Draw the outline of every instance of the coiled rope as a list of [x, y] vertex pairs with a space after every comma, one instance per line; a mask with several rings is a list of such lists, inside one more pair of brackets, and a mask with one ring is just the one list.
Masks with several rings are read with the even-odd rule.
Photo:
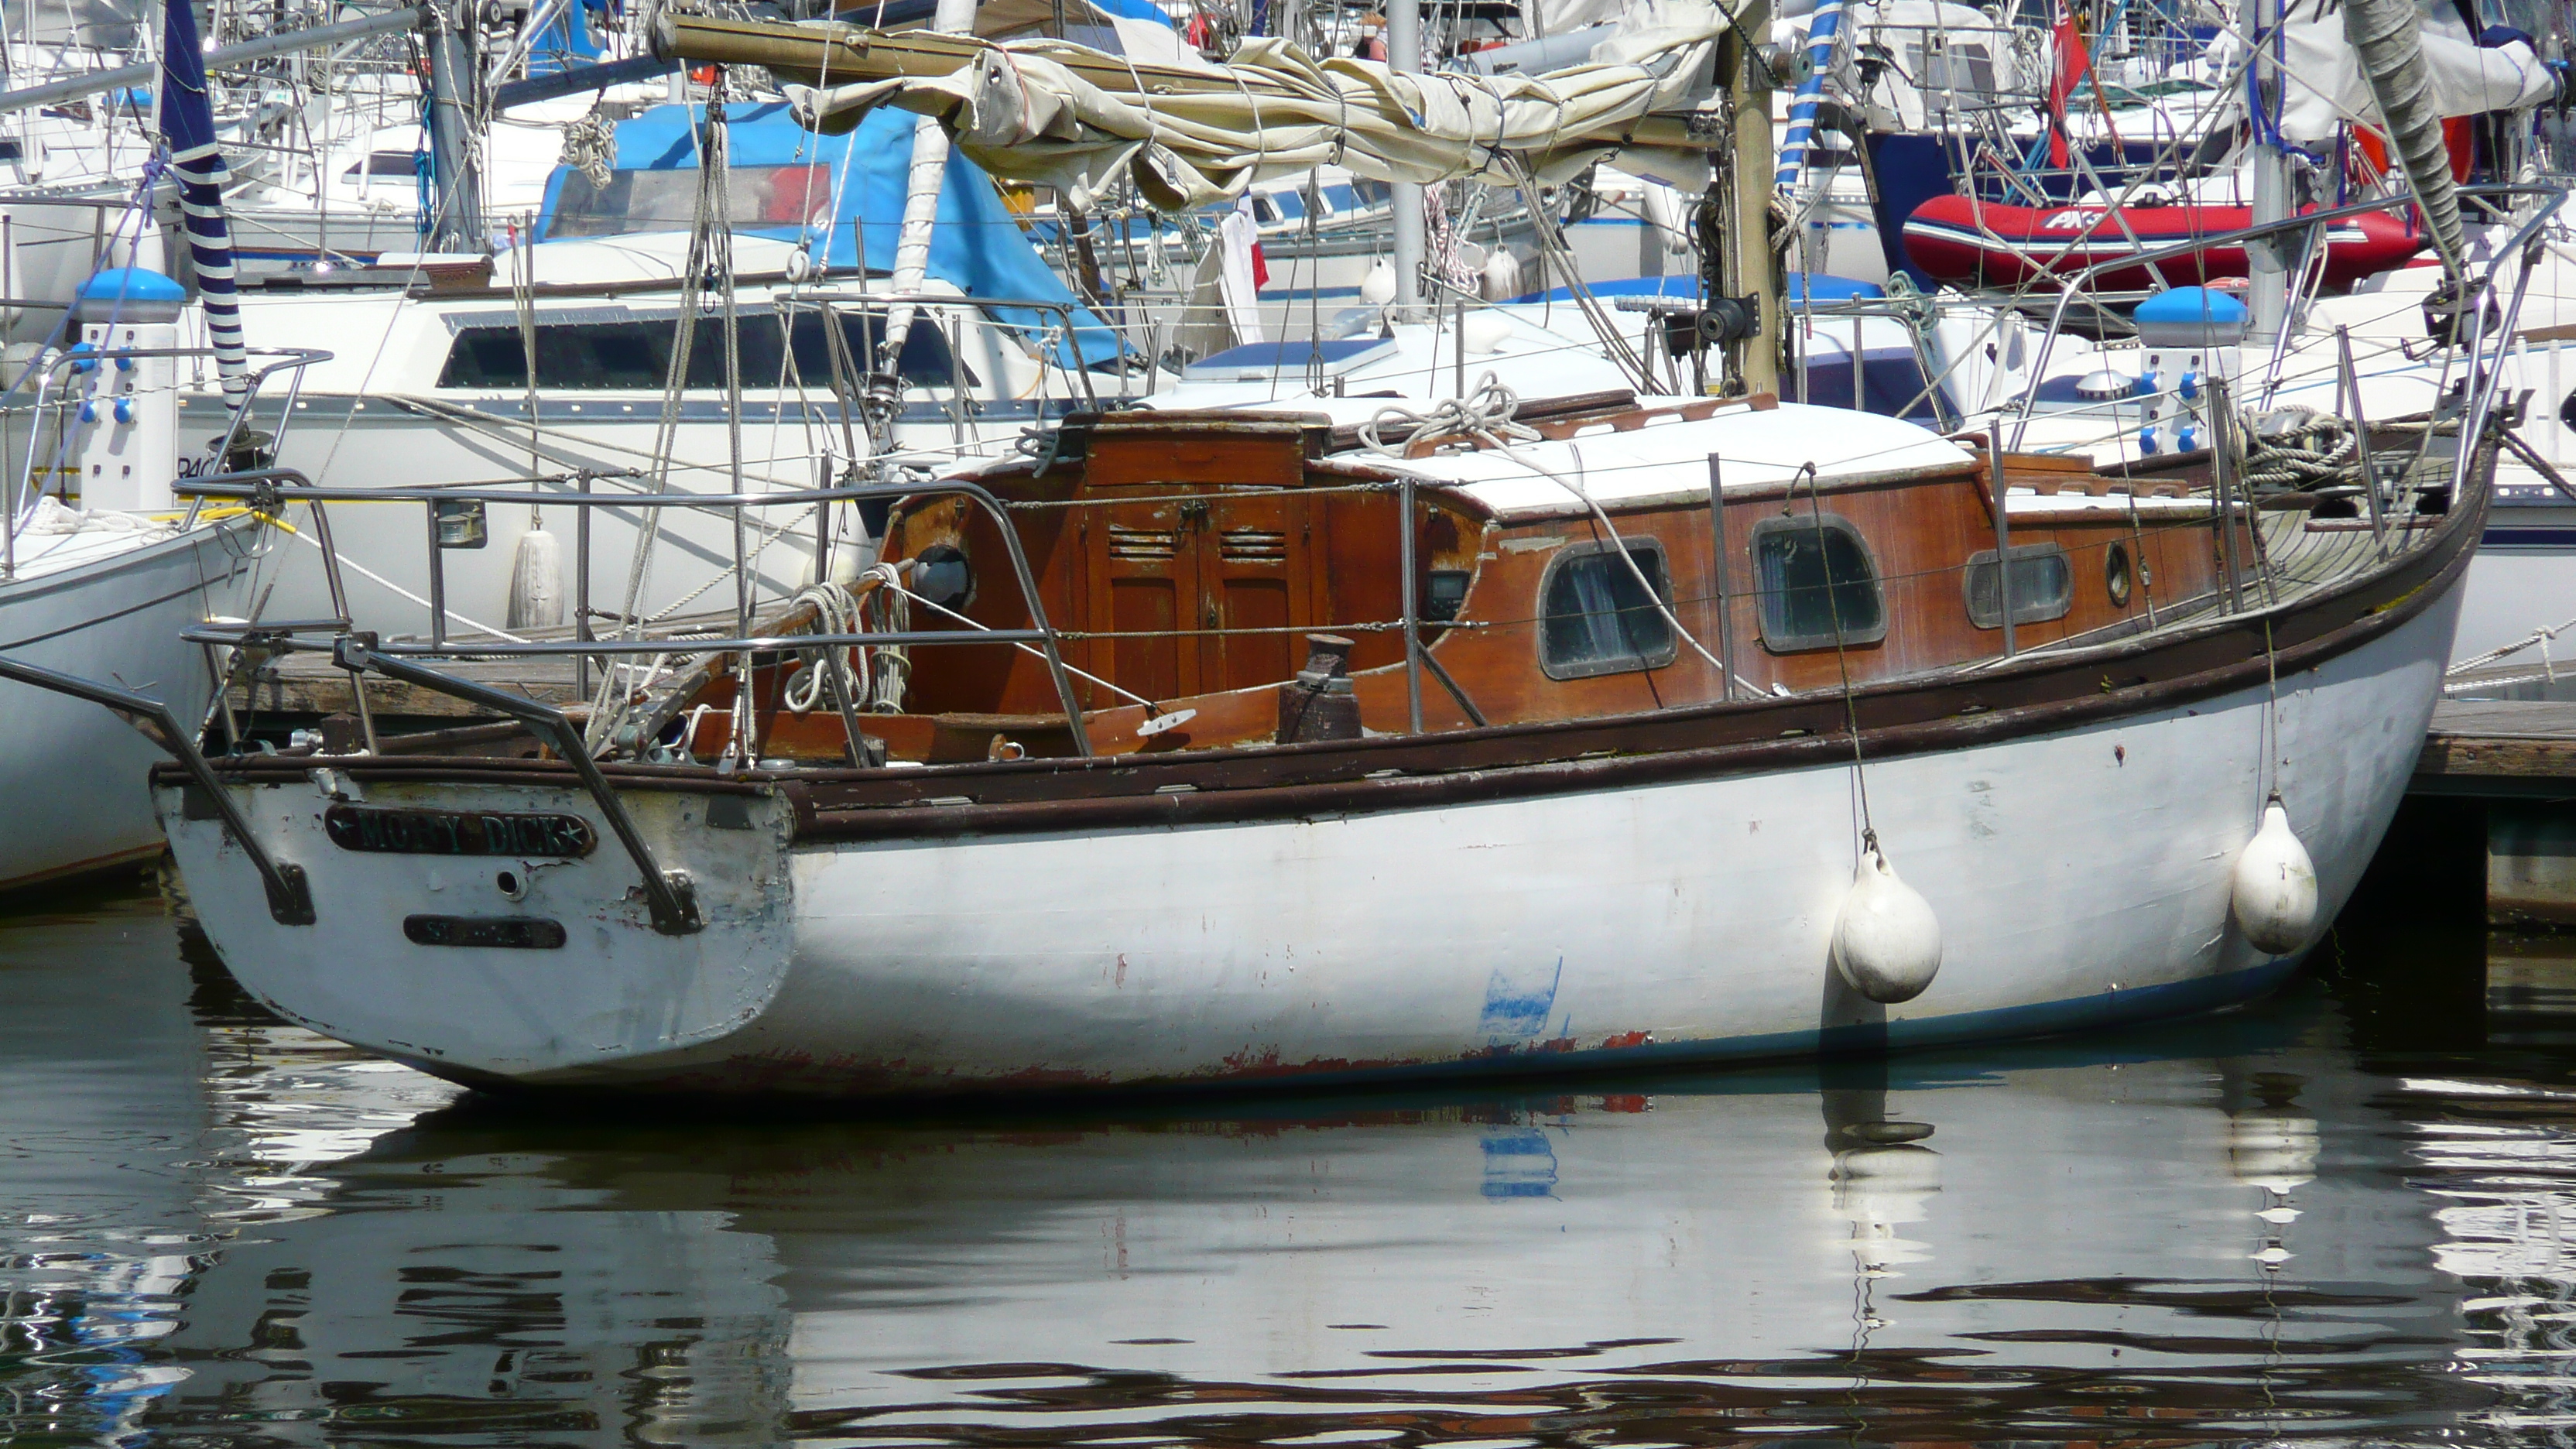
[[[1402, 458], [1415, 446], [1445, 440], [1473, 440], [1507, 452], [1511, 443], [1540, 441], [1539, 432], [1515, 420], [1519, 400], [1515, 391], [1501, 383], [1496, 373], [1488, 370], [1466, 396], [1444, 400], [1423, 411], [1393, 406], [1383, 407], [1358, 431], [1362, 444], [1381, 455]], [[1403, 431], [1401, 441], [1385, 441], [1389, 427]]]
[[[841, 694], [855, 710], [877, 713], [901, 713], [910, 675], [909, 649], [898, 645], [873, 646], [853, 645], [798, 650], [803, 666], [790, 677], [782, 693], [782, 704], [800, 717], [829, 701], [824, 688], [835, 669]], [[911, 595], [902, 587], [896, 565], [879, 563], [861, 575], [858, 588], [829, 581], [807, 586], [792, 597], [791, 607], [812, 604], [816, 610], [815, 632], [836, 635], [908, 632]]]
[[2352, 425], [2342, 417], [2293, 406], [2257, 415], [2247, 413], [2241, 425], [2248, 448], [2244, 478], [2250, 489], [2299, 491], [2356, 482], [2357, 438]]
[[[782, 692], [782, 703], [792, 714], [805, 715], [824, 701], [824, 685], [837, 669], [840, 697], [857, 705], [866, 698], [861, 677], [850, 661], [855, 648], [827, 647], [797, 651], [805, 665], [789, 678]], [[848, 588], [827, 580], [801, 589], [790, 601], [791, 608], [812, 604], [816, 614], [815, 633], [838, 635], [856, 633], [861, 605]]]

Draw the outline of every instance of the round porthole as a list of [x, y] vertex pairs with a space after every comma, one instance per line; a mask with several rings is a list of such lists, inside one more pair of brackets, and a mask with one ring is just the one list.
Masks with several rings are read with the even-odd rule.
[[975, 591], [973, 570], [966, 554], [951, 544], [935, 544], [922, 550], [915, 560], [909, 587], [914, 594], [939, 607], [950, 609], [964, 609]]
[[2127, 544], [2113, 541], [2107, 549], [2105, 567], [2105, 584], [2110, 603], [2116, 608], [2126, 608], [2131, 595], [2133, 580], [2133, 563]]

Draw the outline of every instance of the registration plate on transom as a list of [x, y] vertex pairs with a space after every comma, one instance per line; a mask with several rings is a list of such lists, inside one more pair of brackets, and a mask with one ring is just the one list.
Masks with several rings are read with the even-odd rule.
[[595, 849], [598, 837], [589, 823], [577, 815], [537, 812], [471, 812], [411, 809], [335, 804], [322, 817], [329, 838], [342, 849], [365, 852], [470, 856], [581, 857]]
[[403, 923], [406, 938], [419, 945], [451, 947], [544, 950], [562, 949], [568, 940], [565, 928], [556, 920], [532, 917], [469, 917], [420, 914], [407, 916]]

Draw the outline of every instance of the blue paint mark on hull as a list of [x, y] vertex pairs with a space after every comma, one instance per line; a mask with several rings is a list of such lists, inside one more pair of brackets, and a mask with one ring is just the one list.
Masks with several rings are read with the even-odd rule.
[[1490, 975], [1486, 995], [1477, 1028], [1491, 1046], [1514, 1047], [1543, 1038], [1562, 978], [1563, 958], [1559, 955], [1542, 973], [1526, 969], [1516, 972], [1497, 966]]

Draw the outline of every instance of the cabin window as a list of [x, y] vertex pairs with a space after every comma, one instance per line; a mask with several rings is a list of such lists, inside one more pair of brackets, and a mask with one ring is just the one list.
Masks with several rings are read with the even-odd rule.
[[2134, 579], [2133, 563], [2128, 546], [2124, 543], [2115, 541], [2107, 548], [2105, 564], [2105, 582], [2107, 597], [2114, 608], [2126, 608], [2131, 597]]
[[1282, 218], [1289, 220], [1303, 219], [1305, 213], [1304, 199], [1299, 193], [1291, 191], [1271, 193], [1270, 197]]
[[1321, 197], [1330, 213], [1343, 214], [1358, 210], [1361, 204], [1355, 189], [1351, 185], [1335, 184], [1321, 187]]
[[[661, 231], [685, 231], [695, 224], [701, 173], [694, 167], [614, 170], [607, 188], [595, 188], [579, 169], [568, 171], [544, 228], [547, 239], [612, 236]], [[726, 177], [729, 220], [740, 230], [799, 229], [823, 224], [833, 217], [836, 188], [833, 168], [818, 162], [770, 166], [734, 166]]]
[[344, 173], [344, 179], [387, 177], [416, 179], [419, 173], [419, 162], [414, 151], [381, 151], [372, 153], [362, 162], [351, 166]]
[[1423, 601], [1421, 617], [1426, 622], [1446, 623], [1455, 621], [1465, 598], [1471, 578], [1470, 570], [1432, 569], [1428, 576], [1428, 587]]
[[[2065, 617], [2071, 607], [2072, 571], [2065, 550], [2055, 542], [2012, 546], [2011, 553], [2010, 588], [2013, 604], [2013, 620], [2016, 625], [2045, 622]], [[1964, 575], [1966, 606], [1972, 623], [1980, 629], [2000, 629], [2001, 616], [1998, 604], [1998, 570], [1995, 551], [1989, 550], [1972, 555]]]
[[1257, 195], [1251, 198], [1254, 218], [1257, 224], [1267, 225], [1275, 223], [1280, 220], [1280, 213], [1277, 207], [1269, 197]]
[[1764, 645], [1775, 653], [1874, 642], [1886, 636], [1886, 616], [1882, 592], [1871, 554], [1857, 527], [1838, 514], [1769, 517], [1754, 524], [1750, 541], [1760, 631]]
[[[537, 329], [537, 381], [541, 387], [581, 391], [622, 390], [658, 392], [666, 386], [678, 323], [670, 316], [618, 320], [546, 321], [541, 315]], [[523, 389], [527, 386], [526, 349], [515, 320], [477, 321], [459, 329], [439, 379], [439, 387]], [[747, 389], [785, 386], [779, 317], [773, 312], [742, 316], [739, 321], [740, 372]], [[944, 331], [926, 316], [908, 334], [898, 364], [906, 381], [928, 388], [948, 388], [956, 369]], [[797, 373], [809, 392], [828, 393], [833, 372], [821, 313], [799, 310], [790, 333]], [[687, 388], [720, 389], [725, 384], [720, 320], [702, 317], [693, 334]], [[866, 368], [883, 321], [874, 315], [838, 312], [853, 363]], [[981, 383], [970, 367], [963, 372], [970, 387]]]
[[[1675, 657], [1675, 637], [1656, 601], [1670, 605], [1670, 591], [1662, 548], [1651, 542], [1629, 541], [1626, 560], [1612, 543], [1574, 545], [1558, 552], [1542, 581], [1541, 663], [1549, 678], [1561, 680], [1662, 667]], [[1639, 584], [1640, 572], [1653, 587], [1652, 597]]]

